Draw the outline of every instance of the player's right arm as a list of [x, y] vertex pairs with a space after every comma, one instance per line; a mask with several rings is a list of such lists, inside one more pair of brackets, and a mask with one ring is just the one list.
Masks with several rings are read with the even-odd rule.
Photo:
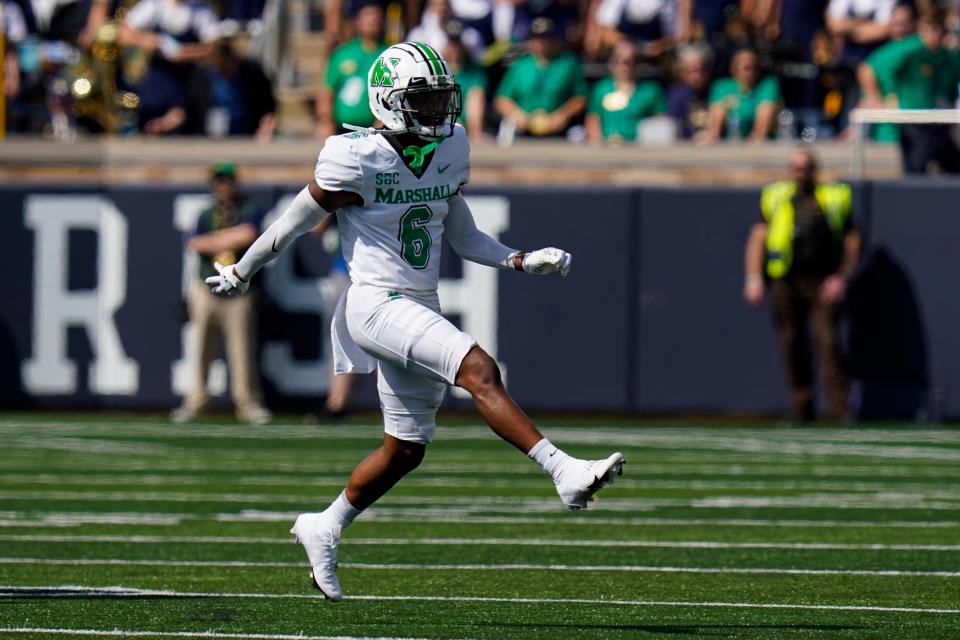
[[272, 260], [298, 237], [314, 228], [328, 214], [350, 205], [362, 206], [364, 202], [362, 196], [364, 181], [363, 173], [352, 137], [335, 136], [328, 139], [318, 157], [314, 179], [294, 199], [283, 214], [254, 242], [236, 265], [223, 266], [214, 264], [220, 275], [206, 279], [215, 294], [236, 295], [242, 293], [248, 288], [250, 278], [260, 269]]
[[250, 278], [264, 266], [274, 259], [297, 238], [315, 227], [327, 214], [345, 206], [363, 203], [357, 194], [345, 191], [326, 191], [314, 182], [310, 182], [294, 199], [278, 220], [273, 223], [248, 249], [241, 260], [235, 265], [215, 265], [219, 275], [207, 278], [206, 283], [211, 286], [214, 293], [230, 296], [241, 294], [249, 287]]

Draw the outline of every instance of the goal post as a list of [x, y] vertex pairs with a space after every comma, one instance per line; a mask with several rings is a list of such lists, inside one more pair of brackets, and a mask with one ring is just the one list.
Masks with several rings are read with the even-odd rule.
[[865, 162], [866, 124], [960, 124], [960, 109], [929, 109], [907, 110], [885, 108], [877, 109], [855, 108], [850, 113], [850, 123], [853, 134], [853, 148], [851, 170], [854, 177], [862, 179], [865, 173]]

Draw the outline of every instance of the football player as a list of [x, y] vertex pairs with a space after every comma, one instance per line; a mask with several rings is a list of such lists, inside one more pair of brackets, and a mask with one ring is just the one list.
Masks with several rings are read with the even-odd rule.
[[291, 531], [307, 551], [313, 584], [332, 602], [342, 598], [336, 571], [337, 546], [343, 529], [420, 463], [435, 431], [435, 415], [449, 384], [468, 390], [492, 431], [537, 462], [550, 475], [564, 504], [572, 510], [585, 508], [595, 492], [622, 472], [623, 456], [616, 452], [604, 460], [588, 461], [569, 456], [548, 442], [506, 392], [495, 361], [470, 337], [441, 316], [437, 293], [441, 243], [444, 237], [462, 258], [492, 267], [515, 270], [535, 275], [568, 274], [572, 256], [556, 247], [527, 252], [514, 250], [478, 230], [460, 189], [469, 180], [469, 149], [464, 129], [455, 123], [461, 111], [461, 91], [442, 56], [427, 44], [406, 41], [385, 50], [368, 73], [369, 104], [384, 129], [364, 129], [328, 138], [318, 158], [314, 180], [302, 190], [282, 216], [259, 237], [236, 265], [218, 266], [219, 275], [207, 279], [216, 294], [237, 296], [247, 289], [251, 277], [300, 235], [312, 229], [328, 212], [336, 213], [351, 283], [337, 305], [331, 331], [336, 373], [378, 371], [378, 387], [385, 428], [384, 443], [355, 468], [344, 491], [324, 512], [300, 514]]

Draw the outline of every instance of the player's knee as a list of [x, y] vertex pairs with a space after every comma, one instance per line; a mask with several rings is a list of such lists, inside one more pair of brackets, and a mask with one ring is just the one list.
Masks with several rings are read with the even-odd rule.
[[424, 458], [426, 448], [423, 444], [398, 440], [387, 450], [390, 457], [390, 463], [392, 467], [405, 473], [412, 471], [418, 467]]
[[467, 354], [462, 363], [457, 377], [456, 384], [472, 393], [477, 393], [496, 388], [502, 387], [502, 380], [499, 368], [495, 360], [481, 348], [475, 347]]

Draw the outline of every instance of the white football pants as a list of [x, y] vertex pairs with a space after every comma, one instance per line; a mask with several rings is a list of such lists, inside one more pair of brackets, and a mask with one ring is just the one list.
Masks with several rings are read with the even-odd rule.
[[347, 292], [345, 314], [347, 330], [355, 344], [378, 361], [378, 388], [386, 433], [401, 440], [427, 444], [433, 440], [436, 412], [444, 397], [447, 384], [453, 385], [462, 360], [477, 343], [471, 336], [461, 331], [441, 315], [437, 293], [421, 295], [364, 285], [352, 285]]

